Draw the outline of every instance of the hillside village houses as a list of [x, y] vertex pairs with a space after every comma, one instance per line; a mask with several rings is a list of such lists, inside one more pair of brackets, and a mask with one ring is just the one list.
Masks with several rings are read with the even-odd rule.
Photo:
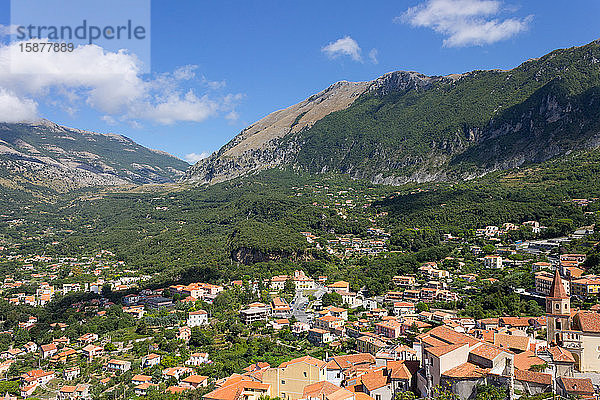
[[[393, 400], [396, 394], [410, 389], [422, 397], [430, 396], [440, 384], [464, 399], [473, 399], [478, 385], [485, 384], [508, 388], [511, 393], [532, 395], [553, 390], [563, 396], [578, 395], [588, 398], [594, 397], [599, 383], [600, 307], [584, 310], [571, 309], [571, 299], [595, 298], [599, 293], [598, 278], [584, 272], [584, 254], [564, 254], [557, 258], [528, 264], [535, 284], [526, 295], [545, 300], [546, 316], [505, 316], [477, 319], [465, 317], [444, 305], [464, 299], [475, 286], [494, 283], [487, 273], [499, 273], [512, 263], [509, 250], [484, 256], [483, 251], [466, 246], [466, 251], [476, 253], [476, 263], [489, 271], [460, 271], [461, 260], [440, 260], [421, 263], [418, 269], [391, 277], [382, 296], [369, 296], [351, 277], [335, 276], [335, 280], [316, 272], [312, 277], [299, 268], [291, 275], [276, 275], [259, 283], [266, 289], [260, 294], [258, 281], [234, 281], [217, 285], [199, 282], [152, 289], [136, 287], [145, 279], [122, 279], [108, 274], [111, 268], [122, 270], [126, 267], [115, 262], [69, 262], [93, 275], [96, 287], [84, 284], [57, 284], [57, 273], [19, 280], [8, 278], [3, 283], [4, 297], [14, 304], [32, 304], [39, 308], [41, 296], [53, 297], [84, 292], [90, 293], [90, 300], [78, 300], [69, 308], [83, 316], [74, 335], [69, 321], [56, 321], [48, 328], [52, 334], [44, 341], [32, 339], [19, 346], [12, 346], [1, 354], [0, 371], [7, 372], [12, 363], [33, 357], [38, 366], [19, 375], [20, 395], [29, 398], [46, 389], [59, 399], [90, 398], [91, 394], [119, 384], [142, 397], [154, 389], [177, 394], [197, 388], [208, 392], [203, 398], [218, 400], [257, 400], [262, 396], [313, 400]], [[309, 349], [301, 356], [272, 365], [259, 361], [225, 377], [208, 376], [214, 352], [190, 344], [194, 335], [219, 325], [211, 305], [222, 292], [247, 288], [257, 296], [232, 310], [231, 317], [251, 335], [272, 336], [281, 347], [289, 346], [281, 337], [293, 336]], [[106, 312], [116, 308], [134, 318], [137, 326], [145, 325], [148, 332], [127, 343], [86, 329], [86, 320], [106, 318]], [[152, 335], [164, 331], [179, 348], [177, 358], [154, 341]], [[29, 331], [40, 324], [35, 315], [22, 318], [20, 328]], [[81, 375], [80, 365], [98, 365], [93, 382]], [[495, 238], [513, 227], [485, 228], [481, 236]], [[339, 304], [323, 305], [323, 293], [337, 293], [342, 300]], [[115, 298], [101, 295], [109, 287], [121, 291], [121, 305]], [[25, 284], [35, 288], [36, 294], [18, 293]], [[219, 347], [228, 345], [219, 338]], [[124, 375], [127, 381], [115, 384]], [[290, 282], [295, 293], [289, 292]]]

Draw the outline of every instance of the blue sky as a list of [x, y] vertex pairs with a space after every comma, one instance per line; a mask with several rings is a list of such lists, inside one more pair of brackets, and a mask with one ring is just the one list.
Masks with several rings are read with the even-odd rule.
[[[576, 2], [465, 0], [356, 1], [254, 1], [154, 0], [151, 4], [151, 74], [134, 73], [125, 81], [92, 78], [84, 82], [71, 80], [74, 66], [65, 67], [65, 79], [41, 82], [33, 89], [21, 75], [21, 83], [6, 71], [0, 71], [0, 116], [35, 115], [66, 125], [88, 130], [121, 133], [144, 145], [166, 151], [182, 158], [215, 151], [250, 124], [271, 112], [298, 102], [340, 80], [360, 81], [373, 79], [392, 70], [414, 70], [430, 75], [442, 75], [480, 69], [511, 68], [530, 58], [540, 56], [554, 49], [585, 44], [600, 37], [597, 20], [600, 10], [598, 0], [581, 0]], [[101, 50], [81, 54], [81, 68], [93, 74], [96, 70], [85, 62], [108, 59]], [[9, 1], [1, 0], [0, 23], [7, 27], [11, 25]], [[109, 93], [119, 93], [111, 98], [123, 107], [111, 107]]]

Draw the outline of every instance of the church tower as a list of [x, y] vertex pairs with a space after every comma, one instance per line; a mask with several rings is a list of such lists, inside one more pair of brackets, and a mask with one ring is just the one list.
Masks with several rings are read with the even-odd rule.
[[549, 345], [553, 343], [557, 345], [562, 345], [562, 335], [561, 331], [566, 330], [570, 330], [571, 326], [571, 321], [570, 300], [565, 291], [558, 268], [556, 268], [554, 277], [549, 294], [546, 298], [547, 328], [547, 341]]

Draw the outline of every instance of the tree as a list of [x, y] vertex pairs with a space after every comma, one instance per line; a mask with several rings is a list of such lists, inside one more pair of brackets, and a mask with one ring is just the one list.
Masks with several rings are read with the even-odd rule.
[[495, 246], [491, 244], [486, 244], [488, 245], [483, 246], [482, 251], [487, 255], [495, 254], [496, 250]]
[[394, 399], [395, 400], [415, 400], [418, 398], [417, 397], [414, 393], [410, 391], [405, 391], [407, 392], [401, 392], [397, 393]]
[[476, 388], [476, 400], [503, 400], [507, 398], [507, 392], [505, 388], [501, 388], [491, 385], [478, 385]]
[[147, 335], [148, 333], [148, 327], [146, 322], [143, 318], [138, 324], [136, 329], [136, 333], [137, 333], [140, 335]]
[[322, 304], [324, 307], [331, 306], [338, 306], [342, 304], [343, 302], [342, 296], [338, 293], [336, 292], [332, 292], [330, 293], [326, 293], [322, 296], [321, 300]]
[[295, 292], [296, 288], [293, 280], [289, 279], [287, 279], [284, 284], [284, 293], [292, 295], [296, 293]]
[[213, 336], [207, 330], [197, 327], [193, 327], [191, 333], [189, 344], [192, 346], [200, 347], [210, 345], [213, 343]]
[[20, 394], [19, 383], [18, 381], [4, 381], [0, 382], [0, 394], [4, 395], [4, 394], [8, 393], [16, 396]]
[[102, 296], [106, 297], [110, 297], [112, 294], [112, 289], [111, 285], [107, 283], [102, 286], [101, 292]]
[[441, 385], [436, 386], [432, 389], [432, 393], [430, 397], [439, 400], [460, 400], [460, 399], [458, 395], [451, 391], [451, 389], [448, 383], [448, 387], [444, 387]]
[[14, 340], [15, 344], [19, 345], [23, 345], [31, 340], [30, 336], [29, 331], [19, 328], [14, 333]]

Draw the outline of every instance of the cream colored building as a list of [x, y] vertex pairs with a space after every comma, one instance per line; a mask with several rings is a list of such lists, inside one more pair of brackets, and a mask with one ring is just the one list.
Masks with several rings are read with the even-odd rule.
[[327, 374], [327, 368], [325, 362], [310, 356], [305, 356], [281, 364], [279, 367], [266, 369], [263, 373], [262, 379], [262, 383], [270, 385], [271, 389], [271, 396], [276, 397], [280, 397], [285, 400], [296, 400], [302, 398], [306, 386], [322, 381], [326, 380]]
[[597, 354], [600, 347], [600, 313], [588, 311], [580, 311], [572, 315], [570, 307], [570, 299], [565, 290], [558, 269], [555, 273], [550, 293], [546, 300], [547, 322], [547, 340], [550, 345], [558, 345], [571, 352], [575, 361], [575, 368], [581, 372], [600, 372], [600, 359]]

